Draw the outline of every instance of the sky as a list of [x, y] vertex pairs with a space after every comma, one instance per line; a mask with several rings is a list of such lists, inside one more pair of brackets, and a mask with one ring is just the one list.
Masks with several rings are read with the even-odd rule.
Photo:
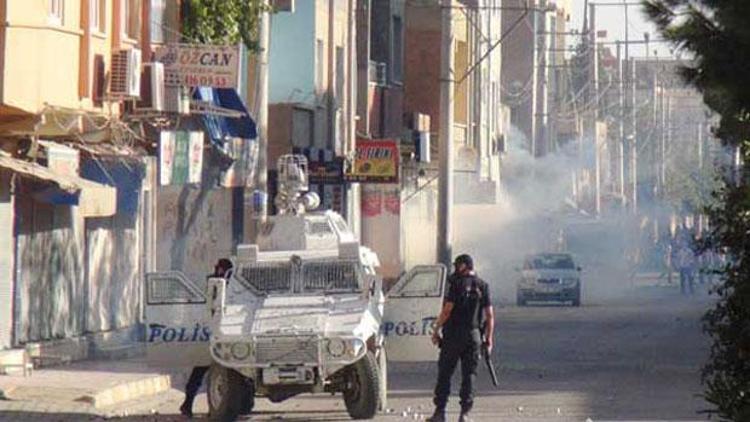
[[[607, 30], [607, 36], [603, 41], [625, 40], [625, 6], [607, 6], [601, 5], [596, 7], [597, 30]], [[624, 0], [635, 6], [628, 6], [628, 16], [629, 40], [644, 40], [644, 32], [649, 32], [651, 40], [660, 39], [655, 26], [647, 20], [642, 11], [639, 0]], [[570, 0], [571, 6], [571, 14], [570, 25], [578, 30], [582, 28], [585, 0]], [[649, 49], [652, 56], [654, 50], [658, 50], [658, 56], [671, 57], [668, 44], [651, 42]], [[643, 44], [631, 45], [631, 55], [638, 57], [645, 56], [645, 49]], [[621, 3], [623, 0], [594, 0], [593, 3]]]

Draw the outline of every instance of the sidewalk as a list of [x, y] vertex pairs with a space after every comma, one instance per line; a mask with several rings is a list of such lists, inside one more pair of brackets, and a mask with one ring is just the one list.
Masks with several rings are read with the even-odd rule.
[[82, 361], [63, 366], [35, 370], [29, 378], [21, 375], [0, 375], [0, 421], [6, 414], [28, 412], [36, 414], [41, 413], [103, 415], [109, 415], [107, 409], [121, 403], [130, 402], [165, 392], [171, 388], [171, 375], [155, 368], [150, 368], [140, 359], [114, 361]]

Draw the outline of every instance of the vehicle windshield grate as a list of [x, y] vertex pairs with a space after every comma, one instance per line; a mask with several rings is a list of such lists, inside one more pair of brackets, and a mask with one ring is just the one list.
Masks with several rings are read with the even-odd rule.
[[328, 292], [343, 291], [354, 291], [359, 289], [359, 271], [356, 263], [352, 262], [307, 262], [303, 264], [303, 287], [305, 291], [324, 291]]
[[242, 267], [239, 276], [242, 280], [258, 291], [266, 293], [281, 292], [287, 292], [291, 289], [292, 275], [292, 268], [290, 263], [285, 263], [271, 264], [265, 263], [262, 265], [246, 265]]

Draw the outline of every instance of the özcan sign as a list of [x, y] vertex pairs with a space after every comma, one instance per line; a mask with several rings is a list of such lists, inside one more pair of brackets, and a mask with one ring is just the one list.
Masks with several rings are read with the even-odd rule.
[[218, 88], [238, 88], [238, 72], [240, 51], [238, 46], [228, 46], [185, 44], [169, 44], [157, 49], [155, 56], [155, 60], [164, 64], [165, 86], [184, 86], [193, 87], [202, 86]]

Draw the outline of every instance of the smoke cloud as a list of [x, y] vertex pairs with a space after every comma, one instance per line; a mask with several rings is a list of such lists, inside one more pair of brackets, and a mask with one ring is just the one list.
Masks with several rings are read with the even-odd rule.
[[[584, 297], [614, 293], [612, 287], [624, 287], [622, 278], [626, 266], [625, 251], [627, 220], [618, 215], [605, 219], [598, 219], [576, 206], [575, 195], [585, 188], [580, 181], [580, 175], [593, 167], [593, 142], [571, 142], [558, 150], [543, 157], [533, 158], [526, 147], [528, 143], [519, 130], [513, 128], [510, 134], [508, 153], [502, 159], [501, 193], [498, 203], [493, 205], [458, 205], [454, 217], [455, 254], [468, 253], [474, 255], [478, 274], [492, 285], [495, 297], [500, 297], [502, 302], [515, 302], [516, 281], [525, 256], [532, 253], [563, 251], [572, 252], [584, 269]], [[609, 273], [612, 277], [599, 277]], [[596, 283], [587, 283], [594, 278]]]

